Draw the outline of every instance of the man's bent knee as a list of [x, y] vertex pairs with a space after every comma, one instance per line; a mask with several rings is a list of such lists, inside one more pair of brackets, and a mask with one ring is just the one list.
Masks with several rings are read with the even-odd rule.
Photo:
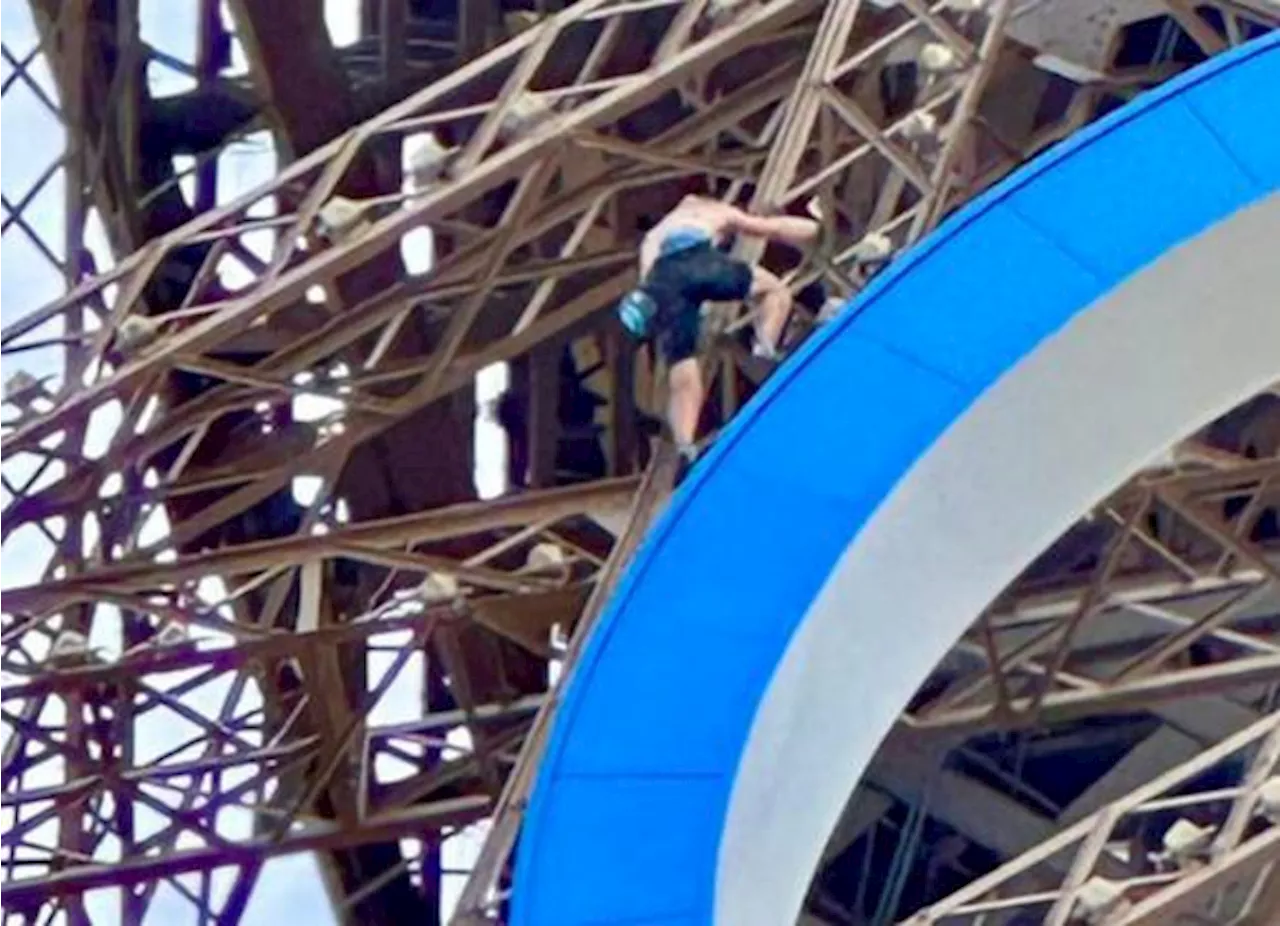
[[669, 368], [669, 380], [671, 388], [679, 390], [697, 388], [700, 381], [700, 370], [696, 356], [680, 360]]
[[757, 265], [753, 265], [750, 292], [751, 297], [758, 298], [781, 289], [785, 291], [786, 287], [780, 278], [768, 270]]

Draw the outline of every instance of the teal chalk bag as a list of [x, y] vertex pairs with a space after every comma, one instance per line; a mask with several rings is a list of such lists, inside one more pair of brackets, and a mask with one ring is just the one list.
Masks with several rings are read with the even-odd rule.
[[618, 305], [617, 314], [624, 328], [635, 338], [643, 339], [649, 336], [652, 322], [658, 311], [657, 303], [649, 294], [639, 289], [634, 289], [625, 295]]

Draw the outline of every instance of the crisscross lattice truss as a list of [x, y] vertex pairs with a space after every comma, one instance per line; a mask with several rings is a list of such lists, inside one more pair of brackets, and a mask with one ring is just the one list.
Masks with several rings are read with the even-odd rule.
[[[1222, 453], [1203, 454], [1203, 445], [1185, 445], [1178, 453], [1185, 459], [1211, 460], [1214, 465], [1189, 471], [1153, 470], [1134, 479], [1046, 553], [1041, 562], [1053, 565], [1047, 575], [1038, 563], [1011, 590], [1013, 601], [996, 601], [952, 654], [956, 659], [946, 691], [926, 698], [903, 718], [908, 729], [971, 730], [993, 723], [1008, 727], [1086, 716], [1105, 704], [1112, 710], [1157, 704], [1161, 699], [1280, 680], [1280, 647], [1269, 638], [1267, 619], [1274, 617], [1279, 570], [1274, 561], [1275, 507], [1280, 498], [1280, 464], [1274, 444], [1258, 459]], [[1065, 565], [1073, 578], [1067, 593], [1052, 588], [1066, 577], [1056, 571]], [[1087, 648], [1111, 649], [1105, 657], [1085, 660]], [[1280, 421], [1272, 407], [1267, 414], [1272, 431]], [[1115, 620], [1117, 612], [1129, 612], [1130, 622]]]
[[[690, 190], [821, 216], [827, 235], [813, 254], [763, 254], [804, 296], [795, 335], [823, 319], [824, 296], [846, 296], [962, 201], [1113, 104], [1188, 64], [1162, 54], [1072, 82], [1036, 66], [1037, 50], [1007, 37], [1026, 10], [1014, 3], [586, 0], [525, 20], [504, 42], [286, 166], [269, 183], [219, 205], [199, 150], [185, 223], [154, 220], [156, 121], [124, 53], [129, 15], [104, 20], [96, 3], [34, 3], [61, 100], [49, 99], [76, 142], [65, 156], [68, 240], [50, 253], [68, 281], [68, 294], [3, 326], [5, 360], [50, 357], [51, 376], [10, 380], [5, 427], [5, 553], [25, 542], [49, 551], [43, 574], [8, 580], [4, 603], [4, 851], [6, 916], [86, 922], [103, 890], [116, 920], [140, 922], [162, 887], [198, 921], [238, 922], [266, 860], [285, 853], [320, 852], [336, 908], [360, 923], [439, 908], [442, 842], [498, 812], [458, 907], [463, 915], [502, 913], [508, 859], [551, 710], [547, 667], [566, 660], [662, 499], [669, 476], [647, 443], [660, 408], [651, 361], [597, 321], [632, 281], [638, 227]], [[1265, 523], [1275, 504], [1275, 444], [1230, 429], [1201, 437], [1202, 456], [1124, 487], [978, 622], [904, 719], [904, 736], [944, 741], [1187, 698], [1255, 690], [1278, 670], [1273, 630], [1253, 596], [1276, 578]], [[476, 502], [470, 484], [470, 386], [481, 369], [508, 360], [518, 372], [521, 414], [505, 422], [519, 492]], [[1217, 19], [1173, 11], [1201, 58], [1273, 23], [1264, 11], [1214, 3]], [[713, 424], [727, 419], [755, 385], [731, 317], [718, 341]], [[83, 261], [86, 221], [95, 208], [119, 260], [100, 273]], [[598, 398], [586, 422], [566, 420], [565, 356]], [[422, 692], [409, 720], [380, 721], [377, 708], [407, 675]], [[257, 60], [224, 98], [252, 98], [270, 63]], [[278, 98], [262, 117], [281, 135], [295, 118]], [[27, 232], [22, 202], [6, 202], [6, 235]], [[267, 7], [244, 0], [228, 9], [258, 27]], [[594, 465], [565, 464], [584, 440], [599, 446]], [[329, 410], [305, 422], [290, 411], [303, 398]], [[7, 53], [9, 83], [25, 81], [23, 55]], [[315, 489], [305, 505], [288, 494], [300, 475]], [[1255, 425], [1275, 410], [1240, 412]]]
[[[1200, 922], [1270, 922], [1280, 900], [1280, 879], [1273, 875], [1280, 852], [1280, 791], [1274, 786], [1280, 765], [1280, 714], [1273, 713], [1170, 772], [1163, 775], [1054, 836], [1019, 859], [979, 879], [941, 903], [921, 911], [905, 922], [914, 925], [975, 923], [1019, 913], [1051, 926], [1077, 922], [1105, 923], [1109, 926], [1167, 923], [1197, 916]], [[1135, 874], [1135, 859], [1143, 859], [1143, 829], [1173, 832], [1155, 870]], [[1202, 780], [1226, 769], [1242, 780], [1232, 787], [1206, 788]]]

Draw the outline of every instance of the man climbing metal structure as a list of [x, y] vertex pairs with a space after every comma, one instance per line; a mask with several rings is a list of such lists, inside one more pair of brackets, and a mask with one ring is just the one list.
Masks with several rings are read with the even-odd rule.
[[726, 254], [722, 247], [734, 234], [761, 237], [802, 247], [819, 236], [820, 224], [810, 219], [791, 216], [757, 216], [711, 198], [692, 195], [683, 198], [678, 205], [647, 232], [641, 243], [639, 258], [640, 283], [620, 302], [617, 313], [625, 328], [636, 338], [654, 340], [668, 368], [668, 422], [681, 458], [676, 480], [679, 485], [697, 456], [696, 437], [705, 391], [698, 355], [702, 303], [709, 301], [748, 300], [754, 304], [755, 356], [776, 361], [779, 342], [793, 304], [787, 286], [771, 272]]

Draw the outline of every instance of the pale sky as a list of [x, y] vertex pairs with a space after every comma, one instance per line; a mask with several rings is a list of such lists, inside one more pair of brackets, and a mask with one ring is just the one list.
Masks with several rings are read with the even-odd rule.
[[[15, 80], [5, 93], [0, 111], [0, 183], [7, 203], [19, 203], [62, 150], [64, 139], [57, 119], [22, 80]], [[243, 920], [249, 924], [273, 924], [285, 920], [323, 926], [334, 922], [313, 857], [293, 856], [268, 862]], [[0, 308], [5, 326], [59, 296], [65, 289], [59, 273], [16, 223], [5, 229], [0, 247]], [[197, 30], [195, 0], [140, 0], [142, 38], [172, 58], [193, 62]], [[259, 133], [231, 146], [219, 161], [219, 197], [224, 201], [270, 178], [277, 166], [269, 133]], [[39, 579], [53, 549], [33, 525], [15, 532], [4, 545], [0, 587], [26, 584]], [[64, 197], [60, 170], [45, 185], [22, 214], [58, 257], [62, 257]], [[497, 425], [480, 419], [477, 430], [477, 485], [484, 498], [505, 490], [505, 444]], [[161, 755], [197, 729], [175, 714], [147, 713], [138, 724], [139, 764]], [[409, 667], [370, 716], [375, 725], [416, 719], [421, 701], [421, 664]], [[27, 0], [0, 0], [0, 28], [6, 48], [21, 62], [36, 45], [36, 36]], [[195, 909], [177, 890], [162, 884], [151, 906], [146, 924], [172, 926], [195, 921]], [[355, 40], [359, 0], [326, 0], [326, 17], [336, 45]], [[59, 350], [30, 351], [4, 361], [1, 376], [5, 382], [20, 368], [40, 377], [60, 372]], [[90, 642], [108, 657], [121, 651], [117, 611], [99, 608]], [[401, 248], [411, 272], [424, 272], [430, 266], [431, 232], [423, 228], [407, 236]], [[185, 92], [194, 82], [179, 71], [153, 64], [147, 77], [155, 96]], [[480, 827], [446, 843], [445, 867], [465, 870], [479, 845]], [[99, 890], [87, 895], [94, 924], [119, 923], [117, 892]], [[187, 701], [207, 713], [217, 710], [230, 684], [228, 678], [195, 690]], [[89, 451], [103, 447], [118, 420], [118, 409], [97, 414], [90, 428]], [[20, 485], [33, 475], [36, 461], [25, 454], [3, 460], [5, 478]], [[485, 372], [477, 383], [477, 398], [484, 402], [505, 388], [506, 369], [500, 366]], [[302, 398], [294, 405], [296, 417], [308, 421], [340, 410], [328, 400]], [[162, 541], [169, 531], [162, 509], [154, 510], [141, 537], [143, 543]], [[250, 814], [226, 814], [220, 822], [226, 835], [247, 835]], [[109, 266], [110, 256], [101, 233], [91, 232], [88, 241], [101, 269]], [[213, 606], [227, 593], [219, 579], [203, 582], [199, 594]], [[48, 95], [56, 100], [56, 90], [42, 59], [30, 71]], [[392, 657], [386, 653], [373, 653], [368, 664], [373, 678], [382, 674]], [[304, 478], [295, 483], [294, 493], [304, 505], [317, 489]], [[446, 875], [446, 903], [450, 908], [464, 875]], [[164, 820], [159, 814], [149, 821], [145, 806], [138, 811], [141, 831]], [[464, 730], [457, 730], [449, 739], [464, 750], [469, 744]], [[34, 841], [52, 843], [57, 831], [35, 831]], [[236, 46], [235, 67], [243, 72], [245, 59]], [[215, 898], [230, 887], [228, 878], [215, 886]], [[105, 858], [118, 849], [109, 838], [103, 850]], [[199, 890], [195, 877], [181, 879], [190, 890]], [[1, 818], [6, 829], [14, 819], [6, 807]], [[238, 282], [233, 267], [224, 274], [229, 285]], [[28, 787], [49, 783], [30, 776]], [[5, 81], [13, 71], [7, 62], [2, 65]], [[5, 407], [5, 421], [14, 417], [13, 409]], [[215, 634], [201, 633], [212, 645]], [[12, 501], [5, 490], [3, 504]]]

